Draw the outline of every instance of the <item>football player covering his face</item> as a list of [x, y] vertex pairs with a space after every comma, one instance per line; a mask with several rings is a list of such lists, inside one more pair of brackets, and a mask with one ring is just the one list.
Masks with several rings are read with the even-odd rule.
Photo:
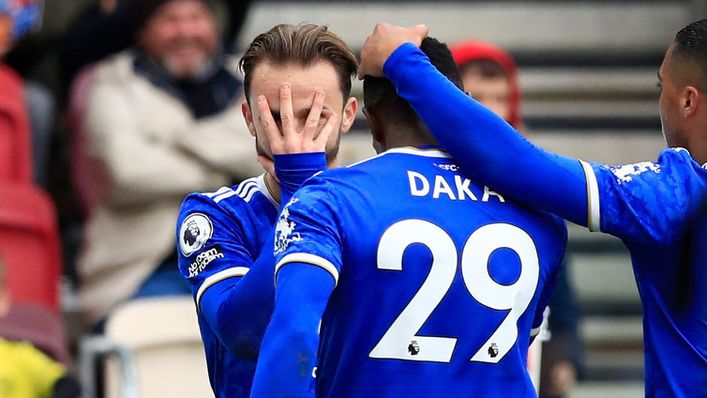
[[254, 39], [241, 60], [246, 98], [242, 108], [249, 130], [255, 139], [258, 160], [265, 170], [264, 174], [248, 179], [233, 187], [223, 187], [213, 192], [191, 194], [184, 200], [178, 222], [179, 264], [181, 273], [191, 284], [206, 354], [211, 385], [217, 397], [249, 397], [261, 340], [272, 311], [274, 300], [273, 274], [275, 265], [272, 250], [274, 243], [274, 229], [281, 203], [285, 203], [304, 180], [325, 168], [336, 166], [340, 134], [349, 131], [355, 117], [357, 104], [355, 99], [350, 97], [351, 79], [357, 67], [357, 61], [351, 49], [325, 27], [314, 25], [278, 25]]
[[[256, 148], [259, 161], [266, 171], [265, 179], [269, 187], [277, 187], [277, 177], [274, 172], [273, 154], [293, 153], [294, 140], [302, 138], [308, 146], [313, 137], [300, 137], [297, 132], [315, 132], [320, 129], [330, 120], [335, 126], [325, 141], [327, 167], [334, 167], [338, 165], [337, 158], [341, 134], [349, 130], [355, 117], [357, 105], [355, 98], [345, 97], [341, 89], [337, 72], [334, 66], [329, 62], [322, 60], [306, 66], [295, 63], [283, 64], [260, 63], [253, 70], [253, 79], [249, 88], [248, 100], [241, 106], [251, 134], [256, 138]], [[303, 147], [302, 152], [311, 152], [312, 147]], [[313, 104], [321, 108], [318, 116]], [[279, 190], [273, 189], [275, 196], [279, 198]], [[284, 135], [272, 134], [276, 131], [282, 131]]]
[[[277, 222], [275, 252], [276, 301], [272, 318], [264, 336], [251, 397], [300, 397], [314, 395], [318, 397], [427, 397], [436, 396], [531, 397], [536, 395], [525, 366], [529, 342], [538, 331], [566, 245], [565, 225], [555, 217], [522, 207], [463, 176], [455, 160], [439, 148], [434, 137], [386, 79], [367, 77], [364, 82], [365, 109], [375, 148], [383, 153], [349, 167], [327, 170], [307, 180], [283, 209]], [[448, 80], [461, 88], [461, 77], [447, 46], [428, 37], [421, 47]], [[316, 363], [315, 383], [310, 375]]]

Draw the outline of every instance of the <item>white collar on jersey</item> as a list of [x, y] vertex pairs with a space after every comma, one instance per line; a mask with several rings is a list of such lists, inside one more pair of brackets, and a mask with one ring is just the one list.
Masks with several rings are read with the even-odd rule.
[[384, 152], [385, 154], [390, 153], [398, 153], [416, 155], [428, 157], [443, 158], [450, 158], [451, 156], [447, 153], [439, 149], [433, 148], [427, 149], [423, 149], [412, 147], [398, 147], [396, 148], [392, 148]]
[[271, 202], [276, 209], [280, 209], [280, 204], [274, 199], [265, 181], [265, 174], [261, 174], [260, 176], [256, 177], [256, 184], [261, 193]]

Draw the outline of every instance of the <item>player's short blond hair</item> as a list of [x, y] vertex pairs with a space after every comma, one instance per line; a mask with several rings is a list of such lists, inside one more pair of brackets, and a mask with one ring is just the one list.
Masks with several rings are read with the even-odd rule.
[[268, 62], [274, 65], [284, 65], [293, 64], [306, 67], [321, 61], [326, 61], [332, 64], [338, 75], [342, 94], [344, 99], [350, 97], [351, 87], [351, 78], [357, 72], [358, 62], [354, 53], [346, 43], [325, 26], [310, 24], [293, 25], [289, 24], [279, 24], [256, 37], [249, 46], [240, 60], [239, 65], [244, 74], [244, 89], [247, 98], [250, 94], [250, 86], [254, 69], [261, 63]]

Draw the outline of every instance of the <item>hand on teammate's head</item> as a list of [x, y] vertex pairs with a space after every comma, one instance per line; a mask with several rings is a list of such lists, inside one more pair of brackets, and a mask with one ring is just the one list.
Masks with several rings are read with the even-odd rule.
[[375, 26], [373, 33], [367, 38], [361, 51], [361, 59], [358, 71], [358, 78], [361, 79], [367, 75], [377, 77], [383, 77], [383, 65], [389, 57], [398, 47], [404, 43], [409, 42], [419, 47], [423, 39], [428, 35], [429, 29], [426, 25], [421, 24], [410, 27], [402, 27], [393, 25], [386, 23], [380, 23]]

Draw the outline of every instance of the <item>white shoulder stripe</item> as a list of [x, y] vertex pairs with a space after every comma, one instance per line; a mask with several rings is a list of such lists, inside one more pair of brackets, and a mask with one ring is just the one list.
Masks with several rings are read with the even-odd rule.
[[250, 192], [254, 190], [258, 190], [258, 188], [257, 183], [253, 182], [254, 183], [249, 184], [245, 189], [238, 193], [238, 196], [242, 198], [245, 198]]
[[286, 264], [294, 262], [301, 262], [320, 267], [330, 273], [334, 279], [335, 287], [338, 285], [339, 273], [338, 269], [329, 261], [319, 256], [306, 253], [293, 253], [286, 256], [277, 263], [275, 267], [275, 282], [277, 279], [277, 275], [280, 269]]
[[201, 285], [197, 292], [196, 297], [196, 304], [199, 309], [200, 307], [200, 302], [201, 298], [206, 290], [210, 287], [219, 282], [232, 277], [241, 277], [247, 274], [250, 268], [244, 267], [235, 267], [226, 269], [208, 277]]
[[231, 188], [225, 186], [220, 188], [216, 191], [214, 192], [203, 193], [203, 195], [210, 198], [214, 198], [214, 197], [222, 194], [231, 190]]
[[580, 162], [584, 171], [586, 180], [587, 198], [587, 209], [588, 213], [587, 226], [591, 232], [595, 232], [600, 231], [601, 225], [600, 199], [598, 183], [594, 171], [589, 163], [580, 160]]
[[255, 182], [247, 180], [238, 185], [237, 190], [230, 190], [217, 196], [213, 200], [218, 203], [226, 199], [236, 195], [240, 196], [242, 191], [248, 190], [251, 187], [255, 185]]
[[252, 198], [255, 193], [261, 191], [257, 188], [259, 187], [255, 187], [251, 189], [248, 192], [241, 196], [245, 202], [249, 202]]
[[230, 191], [219, 196], [214, 198], [214, 202], [219, 203], [224, 200], [235, 195], [236, 195], [236, 191], [230, 190], [232, 191]]
[[236, 193], [240, 196], [243, 191], [256, 184], [255, 178], [250, 178], [246, 180], [245, 180], [239, 184], [237, 190], [236, 188]]

